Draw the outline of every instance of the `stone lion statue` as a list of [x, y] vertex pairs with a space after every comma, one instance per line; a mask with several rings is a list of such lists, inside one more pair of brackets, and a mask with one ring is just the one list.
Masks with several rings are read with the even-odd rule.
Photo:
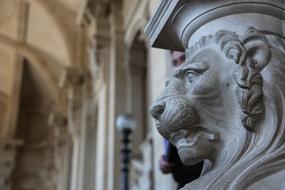
[[177, 147], [179, 155], [185, 165], [193, 165], [205, 159], [203, 171], [201, 177], [187, 185], [183, 190], [241, 190], [248, 189], [252, 190], [285, 189], [285, 88], [285, 37], [264, 31], [260, 31], [254, 28], [249, 28], [244, 34], [240, 35], [234, 32], [222, 30], [213, 35], [203, 37], [192, 47], [186, 50], [186, 63], [180, 66], [174, 71], [173, 75], [166, 83], [165, 89], [150, 110], [151, 114], [155, 118], [157, 128], [161, 135]]

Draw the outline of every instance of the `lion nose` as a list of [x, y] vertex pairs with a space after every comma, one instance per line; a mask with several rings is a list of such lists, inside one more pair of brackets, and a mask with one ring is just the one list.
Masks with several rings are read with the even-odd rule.
[[158, 103], [160, 104], [155, 104], [155, 105], [151, 107], [150, 112], [153, 118], [158, 119], [164, 111], [165, 109], [165, 104], [163, 103]]

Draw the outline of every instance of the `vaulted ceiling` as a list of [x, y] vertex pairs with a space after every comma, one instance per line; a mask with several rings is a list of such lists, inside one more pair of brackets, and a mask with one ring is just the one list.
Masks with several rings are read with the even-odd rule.
[[59, 90], [58, 84], [62, 74], [65, 70], [80, 63], [80, 57], [82, 53], [78, 52], [79, 44], [82, 44], [82, 32], [77, 21], [78, 16], [84, 7], [86, 0], [0, 0], [0, 96], [0, 106], [4, 108], [0, 110], [0, 137], [1, 135], [1, 128], [8, 127], [10, 118], [14, 114], [15, 110], [13, 105], [19, 95], [20, 81], [21, 65], [24, 59], [28, 60], [45, 82], [41, 88], [49, 92], [45, 94], [56, 101]]

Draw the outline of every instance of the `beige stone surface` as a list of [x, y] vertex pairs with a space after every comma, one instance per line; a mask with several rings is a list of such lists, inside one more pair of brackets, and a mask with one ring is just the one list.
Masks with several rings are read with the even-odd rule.
[[67, 45], [65, 44], [66, 37], [62, 34], [61, 27], [64, 27], [59, 25], [58, 21], [54, 22], [53, 20], [53, 16], [49, 14], [38, 4], [31, 4], [29, 13], [28, 18], [29, 16], [29, 23], [27, 27], [27, 44], [41, 52], [45, 55], [50, 57], [55, 62], [60, 65], [66, 66], [71, 64], [69, 58]]
[[16, 51], [2, 44], [0, 46], [0, 55], [2, 59], [0, 61], [0, 68], [2, 68], [0, 71], [0, 91], [10, 97], [13, 92], [12, 93], [13, 78], [14, 80], [15, 65], [17, 60], [16, 57]]
[[59, 2], [61, 2], [64, 6], [65, 7], [72, 10], [73, 11], [77, 13], [79, 10], [78, 8], [82, 6], [82, 3], [88, 2], [85, 0], [59, 0]]

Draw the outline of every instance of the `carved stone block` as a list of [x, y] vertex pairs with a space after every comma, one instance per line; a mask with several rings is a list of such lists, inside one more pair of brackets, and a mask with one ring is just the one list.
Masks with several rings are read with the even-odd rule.
[[250, 0], [232, 0], [198, 1], [192, 0], [170, 1], [164, 0], [146, 30], [153, 46], [175, 50], [186, 50], [186, 63], [178, 67], [166, 84], [165, 89], [149, 111], [155, 119], [158, 131], [164, 137], [177, 147], [180, 157], [187, 166], [206, 160], [201, 177], [184, 187], [185, 190], [216, 190], [225, 189], [238, 190], [283, 189], [285, 173], [285, 125], [284, 121], [285, 93], [285, 38], [283, 32], [283, 14], [285, 6], [282, 0], [262, 0], [257, 2]]

